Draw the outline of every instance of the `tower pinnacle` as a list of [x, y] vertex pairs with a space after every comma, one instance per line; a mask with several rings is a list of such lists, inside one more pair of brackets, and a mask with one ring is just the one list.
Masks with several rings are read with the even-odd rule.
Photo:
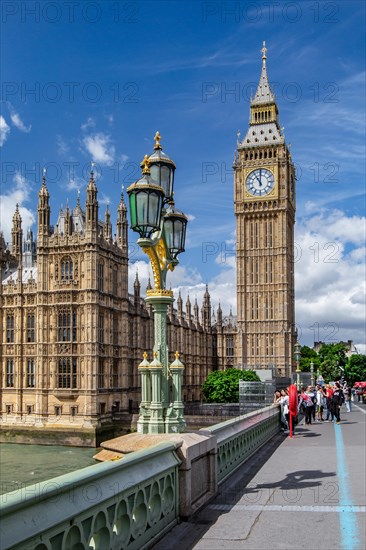
[[266, 44], [264, 40], [263, 42], [263, 46], [261, 51], [262, 53], [263, 66], [265, 66], [267, 57], [266, 55], [267, 51]]
[[263, 40], [263, 46], [261, 50], [262, 54], [262, 70], [260, 79], [254, 99], [251, 101], [251, 105], [270, 104], [275, 102], [273, 93], [270, 87], [268, 80], [266, 65], [267, 53], [267, 48]]

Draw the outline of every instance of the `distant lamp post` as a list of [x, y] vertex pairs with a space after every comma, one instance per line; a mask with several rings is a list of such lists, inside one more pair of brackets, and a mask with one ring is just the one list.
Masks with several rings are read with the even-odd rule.
[[169, 366], [167, 339], [167, 307], [174, 302], [172, 290], [166, 290], [166, 277], [168, 270], [173, 271], [178, 262], [177, 256], [185, 250], [187, 217], [175, 208], [173, 197], [175, 164], [162, 150], [160, 133], [156, 132], [154, 151], [149, 157], [145, 155], [142, 165], [142, 177], [127, 189], [130, 207], [131, 227], [141, 237], [136, 241], [150, 258], [154, 281], [154, 288], [147, 290], [146, 302], [154, 307], [154, 359], [150, 364], [145, 353], [144, 359], [140, 365], [142, 399], [140, 405], [140, 414], [137, 426], [139, 433], [166, 433], [183, 431], [185, 425], [181, 392], [184, 366], [179, 360], [179, 355], [177, 351], [175, 361]]
[[311, 386], [314, 386], [314, 365], [313, 361], [311, 361], [310, 366], [311, 382]]
[[301, 346], [298, 341], [297, 341], [294, 347], [294, 358], [296, 362], [296, 385], [298, 390], [300, 390], [301, 385], [300, 380], [300, 371], [301, 373], [300, 367], [301, 351]]

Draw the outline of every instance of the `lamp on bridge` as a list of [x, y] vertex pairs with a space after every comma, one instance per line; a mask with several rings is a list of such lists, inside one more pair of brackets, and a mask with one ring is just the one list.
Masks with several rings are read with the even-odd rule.
[[301, 388], [300, 377], [300, 371], [301, 373], [300, 367], [301, 351], [301, 346], [298, 341], [297, 341], [294, 347], [294, 358], [296, 362], [296, 385], [298, 390], [302, 389]]
[[313, 361], [311, 361], [310, 366], [311, 382], [311, 386], [314, 386], [314, 365]]
[[136, 241], [150, 259], [155, 287], [147, 290], [146, 302], [154, 307], [154, 360], [149, 364], [146, 354], [140, 366], [142, 399], [140, 405], [140, 414], [137, 426], [139, 433], [158, 433], [181, 432], [185, 427], [181, 391], [184, 366], [180, 361], [178, 351], [175, 361], [169, 366], [167, 339], [167, 307], [174, 302], [173, 291], [166, 289], [166, 278], [168, 270], [173, 271], [178, 262], [177, 256], [185, 250], [187, 217], [175, 208], [173, 197], [175, 164], [162, 150], [160, 142], [161, 137], [158, 131], [155, 136], [154, 152], [149, 156], [145, 155], [142, 164], [142, 177], [127, 189], [130, 207], [131, 227], [141, 237]]

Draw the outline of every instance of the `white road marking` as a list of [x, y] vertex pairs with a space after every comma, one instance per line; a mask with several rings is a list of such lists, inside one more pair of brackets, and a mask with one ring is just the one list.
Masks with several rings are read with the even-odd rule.
[[358, 404], [352, 403], [352, 406], [357, 408], [358, 409], [364, 414], [366, 414], [366, 410], [357, 405]]
[[347, 505], [343, 506], [320, 506], [278, 505], [251, 505], [237, 504], [233, 506], [225, 504], [213, 504], [208, 506], [209, 510], [224, 511], [234, 510], [241, 511], [256, 511], [265, 512], [269, 511], [282, 512], [311, 512], [320, 513], [318, 512], [335, 513], [349, 512], [356, 513], [366, 513], [366, 506]]

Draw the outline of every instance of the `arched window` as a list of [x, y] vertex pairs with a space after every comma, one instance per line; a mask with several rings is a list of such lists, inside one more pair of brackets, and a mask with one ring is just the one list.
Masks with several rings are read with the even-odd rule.
[[102, 262], [98, 262], [97, 267], [97, 288], [98, 290], [103, 292], [104, 290], [104, 263]]
[[76, 311], [74, 311], [70, 310], [65, 310], [59, 311], [58, 315], [57, 336], [57, 341], [62, 342], [68, 342], [77, 340], [77, 316]]
[[58, 365], [57, 380], [58, 388], [77, 388], [77, 359], [74, 357], [65, 357], [58, 360]]
[[35, 342], [35, 317], [34, 313], [31, 313], [27, 315], [27, 342]]
[[7, 333], [6, 339], [7, 343], [13, 343], [14, 341], [14, 314], [10, 312], [7, 316], [6, 321], [6, 328], [7, 330], [6, 335]]
[[61, 265], [61, 280], [64, 281], [69, 281], [73, 280], [73, 263], [71, 259], [72, 258], [66, 258], [62, 260]]

